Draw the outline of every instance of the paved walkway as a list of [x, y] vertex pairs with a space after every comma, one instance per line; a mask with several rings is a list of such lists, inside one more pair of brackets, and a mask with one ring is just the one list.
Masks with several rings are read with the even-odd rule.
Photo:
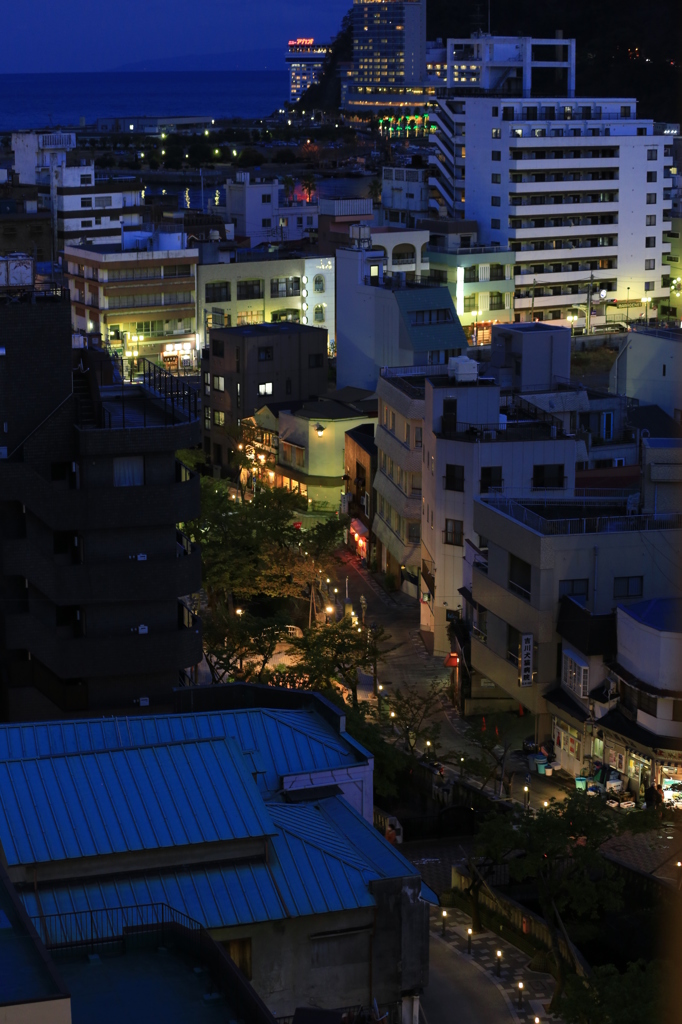
[[503, 995], [491, 979], [482, 978], [477, 966], [455, 951], [437, 935], [431, 935], [429, 965], [429, 983], [420, 1000], [420, 1024], [511, 1024], [515, 1019]]
[[[497, 987], [498, 992], [504, 1001], [507, 1011], [507, 1018], [523, 1024], [533, 1024], [536, 1016], [544, 1024], [550, 1020], [559, 1024], [560, 1018], [549, 1014], [547, 1010], [554, 988], [554, 978], [549, 974], [529, 970], [530, 957], [510, 943], [488, 931], [472, 936], [472, 951], [470, 956], [467, 951], [467, 930], [471, 925], [470, 917], [457, 908], [447, 908], [446, 935], [442, 939], [442, 911], [436, 908], [431, 911], [430, 923], [432, 937], [431, 950], [435, 949], [433, 939], [440, 939], [441, 944], [448, 947], [453, 958], [464, 958]], [[460, 1018], [453, 1015], [433, 1018], [428, 1015], [428, 989], [425, 998], [426, 1024], [449, 1024], [450, 1020], [459, 1022]], [[497, 949], [502, 949], [500, 979], [496, 976]], [[523, 982], [523, 995], [521, 1007], [518, 1002], [519, 982]], [[436, 988], [438, 984], [440, 957], [436, 962]], [[482, 1011], [477, 1020], [487, 1023], [489, 1019]], [[490, 1021], [502, 1019], [495, 1016]]]

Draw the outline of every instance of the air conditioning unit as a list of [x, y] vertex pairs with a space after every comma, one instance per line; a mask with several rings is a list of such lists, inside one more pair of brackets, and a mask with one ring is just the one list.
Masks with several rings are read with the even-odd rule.
[[146, 561], [147, 559], [147, 554], [143, 553], [138, 553], [137, 556], [137, 561]]
[[137, 630], [139, 635], [144, 635], [148, 634], [149, 630], [147, 625], [143, 624], [139, 625]]

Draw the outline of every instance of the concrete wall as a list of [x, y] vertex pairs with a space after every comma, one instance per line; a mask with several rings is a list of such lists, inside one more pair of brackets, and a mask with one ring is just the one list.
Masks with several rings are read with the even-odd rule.
[[0, 1006], [0, 1024], [71, 1024], [72, 1019], [71, 1010], [71, 1000], [69, 996], [58, 997], [58, 998]]
[[640, 326], [627, 334], [620, 352], [610, 371], [609, 389], [614, 392], [636, 398], [643, 404], [656, 404], [679, 421], [682, 417], [682, 346], [679, 336], [667, 331], [647, 331]]

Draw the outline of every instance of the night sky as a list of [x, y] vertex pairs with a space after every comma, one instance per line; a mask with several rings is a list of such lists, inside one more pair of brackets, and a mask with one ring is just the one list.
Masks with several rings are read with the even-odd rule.
[[190, 3], [179, 0], [22, 0], [18, 3], [3, 5], [3, 43], [0, 72], [8, 73], [106, 70], [142, 60], [205, 53], [217, 54], [239, 50], [285, 49], [289, 38], [308, 35], [325, 42], [338, 32], [343, 15], [352, 4], [352, 0], [202, 0]]

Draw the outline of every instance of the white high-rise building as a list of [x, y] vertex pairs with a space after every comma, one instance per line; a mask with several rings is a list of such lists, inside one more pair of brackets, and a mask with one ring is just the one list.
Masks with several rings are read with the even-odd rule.
[[[629, 319], [638, 318], [649, 305], [649, 314], [669, 300], [668, 232], [672, 223], [673, 141], [680, 127], [638, 117], [635, 98], [575, 98], [575, 49], [573, 40], [517, 40], [518, 52], [503, 60], [502, 41], [490, 36], [468, 40], [474, 52], [466, 75], [460, 40], [448, 40], [448, 94], [433, 112], [432, 121], [438, 126], [431, 161], [432, 206], [442, 215], [476, 221], [481, 244], [508, 246], [516, 253], [514, 310], [517, 321], [547, 319], [585, 326], [588, 306], [593, 325], [620, 318], [629, 302]], [[551, 96], [546, 85], [554, 81], [563, 87]]]

